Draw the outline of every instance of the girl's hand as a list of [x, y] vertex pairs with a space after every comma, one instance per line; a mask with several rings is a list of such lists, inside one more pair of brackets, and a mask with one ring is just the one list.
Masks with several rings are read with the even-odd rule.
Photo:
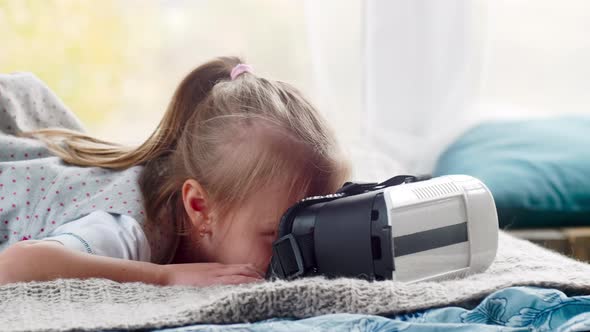
[[161, 269], [161, 284], [166, 285], [179, 285], [202, 286], [207, 286], [223, 284], [240, 284], [245, 283], [260, 282], [264, 280], [263, 273], [250, 264], [233, 264], [229, 265], [217, 263], [189, 263], [187, 264], [180, 264], [160, 265]]

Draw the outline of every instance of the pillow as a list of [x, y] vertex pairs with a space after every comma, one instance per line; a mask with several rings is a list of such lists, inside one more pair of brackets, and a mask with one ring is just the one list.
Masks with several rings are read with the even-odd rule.
[[578, 116], [563, 117], [528, 120], [487, 122], [469, 130], [454, 142], [438, 159], [433, 175], [438, 176], [450, 174], [466, 174], [481, 179], [488, 187], [494, 196], [501, 228], [546, 227], [558, 227], [590, 225], [590, 117]]

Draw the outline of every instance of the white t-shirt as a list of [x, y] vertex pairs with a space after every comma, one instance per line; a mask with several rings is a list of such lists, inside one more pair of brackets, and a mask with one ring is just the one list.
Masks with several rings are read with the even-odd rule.
[[47, 240], [58, 241], [68, 248], [83, 252], [97, 255], [130, 260], [150, 262], [151, 256], [151, 252], [149, 244], [145, 235], [141, 227], [137, 221], [129, 216], [109, 213], [102, 211], [95, 211], [79, 219], [63, 224], [50, 233], [48, 237], [40, 240]]

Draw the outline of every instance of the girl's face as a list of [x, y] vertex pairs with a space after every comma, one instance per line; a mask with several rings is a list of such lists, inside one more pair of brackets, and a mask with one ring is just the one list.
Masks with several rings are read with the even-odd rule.
[[216, 219], [215, 214], [211, 215], [214, 221], [210, 225], [210, 232], [199, 239], [200, 244], [199, 249], [200, 253], [206, 261], [228, 264], [242, 264], [249, 263], [258, 268], [261, 272], [265, 272], [270, 262], [272, 251], [272, 244], [276, 239], [281, 216], [289, 207], [304, 197], [290, 197], [285, 184], [277, 183], [265, 187], [245, 201], [243, 205], [236, 207], [224, 220]]

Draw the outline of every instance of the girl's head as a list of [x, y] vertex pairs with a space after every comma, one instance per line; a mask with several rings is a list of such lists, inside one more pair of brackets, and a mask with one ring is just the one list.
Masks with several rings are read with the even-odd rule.
[[194, 70], [180, 83], [160, 124], [147, 141], [137, 148], [125, 149], [111, 145], [112, 154], [93, 155], [92, 148], [81, 149], [80, 144], [85, 140], [94, 143], [106, 143], [83, 135], [72, 136], [64, 149], [53, 145], [55, 152], [67, 161], [75, 164], [119, 168], [141, 164], [145, 166], [140, 181], [149, 222], [165, 223], [174, 222], [181, 226], [183, 240], [177, 254], [178, 261], [202, 261], [226, 263], [251, 263], [264, 270], [270, 260], [271, 248], [281, 215], [289, 206], [305, 196], [326, 194], [337, 190], [349, 176], [349, 164], [343, 157], [333, 134], [317, 111], [295, 88], [284, 82], [267, 80], [247, 71], [232, 79], [231, 71], [243, 61], [234, 57], [222, 57], [204, 64]]
[[[195, 250], [184, 254], [189, 260], [212, 261], [224, 263], [252, 263], [264, 269], [268, 262], [281, 215], [291, 205], [305, 196], [324, 194], [335, 191], [347, 179], [348, 165], [343, 159], [333, 135], [315, 108], [303, 98], [298, 91], [286, 83], [264, 79], [246, 71], [232, 80], [230, 73], [241, 61], [237, 58], [219, 58], [197, 68], [185, 78], [177, 89], [159, 130], [167, 127], [177, 132], [178, 141], [168, 156], [152, 166], [148, 165], [145, 174], [155, 174], [157, 169], [162, 169], [165, 175], [160, 183], [144, 181], [145, 192], [150, 192], [158, 202], [170, 201], [167, 214], [176, 214], [183, 225], [187, 235], [187, 240], [181, 250]], [[157, 215], [159, 211], [154, 209], [150, 214]]]

